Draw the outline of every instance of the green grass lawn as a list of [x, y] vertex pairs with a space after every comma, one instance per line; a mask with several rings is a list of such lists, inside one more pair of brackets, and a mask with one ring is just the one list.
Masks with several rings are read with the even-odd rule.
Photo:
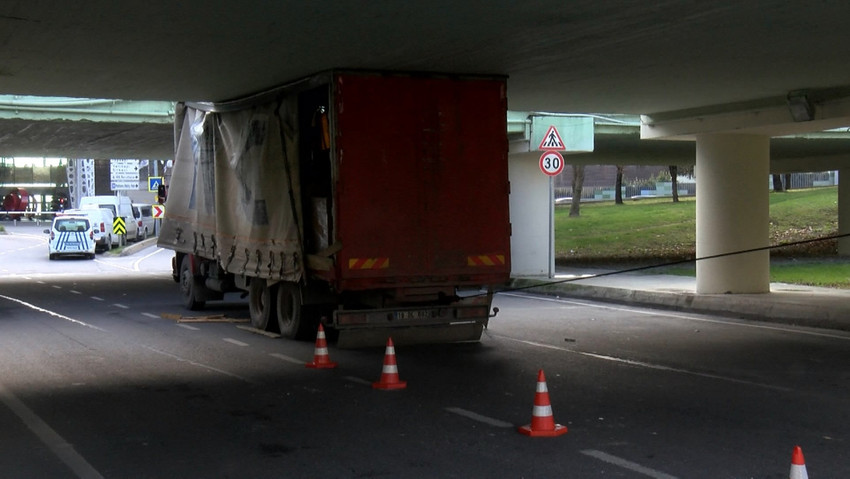
[[[659, 264], [693, 257], [695, 253], [695, 198], [682, 198], [679, 203], [673, 203], [670, 198], [663, 199], [627, 200], [622, 206], [610, 202], [582, 204], [580, 217], [569, 218], [569, 206], [557, 206], [555, 213], [555, 248], [556, 262], [560, 264]], [[837, 187], [826, 187], [770, 194], [770, 245], [775, 246], [837, 234]], [[835, 287], [850, 288], [850, 263], [837, 257], [835, 240], [829, 240], [772, 249], [771, 281]], [[647, 272], [661, 272], [671, 274], [694, 274], [693, 263]]]

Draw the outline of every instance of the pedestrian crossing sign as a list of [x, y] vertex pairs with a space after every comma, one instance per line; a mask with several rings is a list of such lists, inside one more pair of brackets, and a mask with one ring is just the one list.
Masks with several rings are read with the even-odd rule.
[[551, 150], [560, 151], [566, 150], [564, 143], [558, 131], [554, 125], [550, 125], [546, 133], [543, 137], [537, 150], [542, 150], [546, 151]]

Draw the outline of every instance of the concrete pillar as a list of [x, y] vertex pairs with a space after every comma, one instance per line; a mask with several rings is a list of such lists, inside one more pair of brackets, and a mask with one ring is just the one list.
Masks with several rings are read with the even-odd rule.
[[[844, 168], [839, 170], [838, 175], [838, 235], [850, 234], [850, 168]], [[850, 237], [839, 238], [837, 245], [837, 250], [839, 255], [844, 256], [850, 256]]]
[[[696, 254], [698, 258], [769, 246], [769, 136], [726, 134], [697, 135], [695, 176], [697, 183], [696, 216]], [[770, 289], [769, 275], [770, 267], [769, 250], [696, 261], [697, 294], [743, 293], [767, 293]]]
[[510, 205], [510, 213], [512, 230], [511, 243], [511, 256], [512, 276], [552, 276], [554, 272], [554, 255], [552, 222], [553, 218], [553, 206], [550, 186], [551, 180], [540, 171], [538, 164], [539, 153], [532, 155], [509, 155], [509, 179], [511, 184]]

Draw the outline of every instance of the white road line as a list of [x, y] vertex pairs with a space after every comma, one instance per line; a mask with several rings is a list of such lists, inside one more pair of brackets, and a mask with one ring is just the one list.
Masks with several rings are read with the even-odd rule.
[[178, 323], [177, 326], [185, 329], [194, 331], [198, 331], [201, 329], [200, 328], [185, 324], [182, 324]]
[[347, 376], [343, 379], [349, 380], [348, 381], [360, 384], [367, 385], [371, 386], [372, 382], [358, 377], [352, 376]]
[[282, 354], [276, 353], [270, 353], [270, 356], [292, 363], [300, 365], [302, 365], [306, 364], [305, 361], [304, 361], [294, 358]]
[[186, 359], [176, 355], [145, 345], [140, 346], [155, 353], [163, 355], [181, 362], [185, 362], [191, 365], [205, 369], [230, 377], [235, 378], [247, 383], [253, 383], [255, 382], [246, 378], [220, 369], [194, 361]]
[[599, 304], [587, 302], [554, 298], [546, 298], [514, 293], [498, 293], [502, 295], [532, 300], [573, 304], [593, 308], [625, 312], [644, 315], [682, 319], [690, 321], [725, 325], [790, 333], [850, 341], [850, 335], [846, 335], [804, 330], [796, 328], [761, 323], [697, 317], [695, 312], [693, 315], [672, 313], [660, 310], [648, 310], [651, 306], [640, 309]]
[[156, 250], [149, 254], [140, 258], [133, 263], [133, 270], [136, 271], [140, 271], [140, 263], [145, 260], [161, 252], [166, 250], [158, 248]]
[[62, 289], [62, 287], [57, 285], [56, 285], [51, 286], [55, 289]]
[[705, 373], [655, 364], [645, 362], [574, 350], [527, 340], [522, 340], [499, 335], [490, 335], [492, 336], [511, 341], [522, 343], [527, 345], [560, 351], [608, 361], [616, 362], [632, 366], [677, 373], [741, 384], [759, 387], [778, 391], [787, 392], [792, 391], [792, 389], [768, 384], [755, 382], [729, 377]]
[[79, 295], [83, 293], [80, 292], [75, 290], [70, 290], [70, 293]]
[[123, 305], [124, 304], [114, 303], [113, 306], [123, 309], [129, 309], [129, 306]]
[[594, 450], [582, 450], [581, 453], [607, 463], [613, 465], [626, 469], [633, 472], [657, 479], [677, 479], [676, 477], [641, 465], [606, 453], [602, 451]]
[[96, 296], [91, 296], [90, 298], [96, 301], [104, 301], [104, 299]]
[[142, 315], [153, 319], [159, 319], [161, 318], [157, 315], [151, 313], [143, 312]]
[[9, 301], [15, 302], [22, 305], [34, 310], [62, 319], [66, 320], [75, 324], [91, 328], [96, 330], [105, 332], [105, 330], [96, 326], [62, 315], [46, 309], [44, 309], [18, 299], [9, 297], [8, 296], [0, 295], [0, 297]]
[[449, 412], [480, 422], [497, 427], [504, 428], [511, 428], [515, 426], [511, 423], [481, 415], [461, 408], [453, 407], [444, 408]]
[[249, 346], [249, 344], [230, 338], [222, 338], [223, 341], [236, 345], [240, 346], [245, 347]]
[[0, 382], [0, 400], [47, 446], [49, 450], [67, 466], [80, 478], [87, 479], [95, 479], [104, 477], [79, 454], [75, 450], [72, 444], [68, 442], [8, 390], [4, 385]]

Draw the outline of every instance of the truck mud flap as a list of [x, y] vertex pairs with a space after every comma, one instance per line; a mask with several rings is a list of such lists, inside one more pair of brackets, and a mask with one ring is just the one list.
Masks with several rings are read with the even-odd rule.
[[395, 345], [460, 342], [467, 341], [479, 341], [484, 327], [482, 323], [470, 322], [444, 325], [413, 326], [405, 327], [360, 328], [340, 330], [336, 346], [343, 349], [386, 346], [387, 338], [391, 337]]

